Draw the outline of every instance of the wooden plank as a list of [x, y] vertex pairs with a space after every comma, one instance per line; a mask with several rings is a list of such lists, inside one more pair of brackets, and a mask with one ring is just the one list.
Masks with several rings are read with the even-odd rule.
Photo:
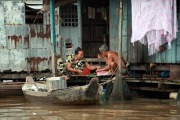
[[177, 89], [161, 89], [150, 87], [130, 87], [130, 89], [136, 90], [149, 91], [163, 92], [177, 92]]
[[146, 65], [131, 65], [130, 67], [129, 65], [129, 70], [143, 70], [147, 71], [147, 69], [148, 69]]
[[102, 58], [84, 58], [89, 62], [104, 62], [106, 61]]
[[32, 76], [34, 78], [49, 77], [53, 75], [50, 73], [15, 73], [5, 74], [1, 73], [0, 76], [0, 80], [6, 79], [13, 80], [19, 80], [24, 79], [25, 81], [26, 76]]
[[180, 66], [178, 65], [170, 65], [170, 78], [180, 78]]
[[132, 82], [137, 83], [157, 83], [158, 84], [159, 83], [172, 85], [176, 85], [180, 86], [180, 78], [176, 80], [168, 78], [123, 78], [126, 82], [130, 82], [134, 83]]
[[158, 65], [151, 69], [151, 70], [164, 71], [169, 71], [170, 70], [170, 66]]
[[18, 85], [17, 84], [5, 85], [1, 85], [0, 83], [0, 91], [6, 90], [10, 90], [19, 89], [21, 90], [22, 86], [22, 84]]
[[8, 89], [10, 90], [5, 90], [1, 91], [0, 89], [0, 98], [3, 98], [9, 96], [22, 96], [23, 94], [22, 90], [20, 89]]
[[62, 6], [69, 3], [76, 2], [78, 1], [76, 0], [55, 0], [55, 8], [58, 7]]

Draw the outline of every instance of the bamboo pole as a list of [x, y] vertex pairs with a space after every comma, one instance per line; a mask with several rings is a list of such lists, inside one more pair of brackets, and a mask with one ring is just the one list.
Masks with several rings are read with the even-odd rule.
[[122, 0], [120, 0], [120, 4], [119, 13], [119, 53], [118, 51], [119, 57], [119, 71], [122, 76]]

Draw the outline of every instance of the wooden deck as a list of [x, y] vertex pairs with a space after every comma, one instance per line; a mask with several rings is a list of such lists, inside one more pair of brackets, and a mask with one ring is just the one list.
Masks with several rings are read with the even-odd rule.
[[23, 95], [23, 93], [21, 89], [24, 82], [0, 82], [0, 97], [10, 96], [14, 96]]
[[[146, 71], [147, 74], [138, 75], [134, 76], [123, 76], [123, 80], [125, 80], [129, 86], [130, 89], [132, 90], [147, 91], [162, 92], [166, 92], [168, 93], [173, 92], [177, 92], [180, 88], [180, 77], [175, 76], [175, 75], [168, 78], [160, 78], [159, 76], [151, 74], [153, 73], [151, 72], [161, 71], [165, 71], [163, 70], [169, 71], [170, 69], [169, 67], [161, 65], [158, 65], [151, 69], [149, 69], [147, 65], [133, 65], [131, 66], [130, 66], [129, 70], [140, 71]], [[10, 73], [12, 74], [6, 73], [0, 74], [1, 81], [0, 82], [0, 96], [9, 95], [18, 95], [22, 94], [21, 87], [22, 85], [25, 81], [25, 77], [29, 75], [33, 77], [34, 78], [48, 77], [52, 75], [49, 73], [45, 73], [39, 72], [41, 73], [36, 72], [38, 73], [29, 73], [31, 74], [25, 73]], [[93, 77], [87, 76], [71, 76], [71, 77], [67, 82], [67, 83], [69, 86], [74, 85], [81, 85], [88, 84], [90, 80]], [[87, 60], [90, 64], [103, 66], [106, 64], [105, 63], [104, 59], [98, 58], [87, 58]], [[98, 77], [100, 81], [99, 82], [101, 83], [106, 81], [111, 78], [113, 78], [110, 76], [96, 76]], [[8, 77], [10, 80], [16, 78], [13, 82], [3, 82], [3, 79], [7, 79]]]
[[[123, 80], [125, 80], [129, 86], [130, 89], [132, 90], [147, 91], [162, 92], [166, 92], [168, 93], [173, 92], [177, 92], [180, 88], [180, 79], [161, 78], [145, 78], [141, 77], [137, 78], [127, 77], [129, 76], [125, 76], [124, 75]], [[24, 83], [25, 82], [0, 82], [0, 96], [13, 95], [23, 95], [21, 88]], [[72, 76], [69, 81], [68, 79], [67, 82], [68, 86], [77, 85], [83, 85], [88, 84], [90, 80], [93, 77], [81, 76]], [[112, 76], [98, 76], [100, 84], [101, 83], [107, 81]], [[40, 82], [45, 82], [43, 81], [37, 81]]]

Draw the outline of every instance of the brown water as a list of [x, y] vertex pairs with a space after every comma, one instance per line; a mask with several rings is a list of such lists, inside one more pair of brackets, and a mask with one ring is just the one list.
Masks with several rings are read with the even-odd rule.
[[173, 100], [169, 100], [147, 99], [137, 99], [118, 104], [112, 105], [100, 105], [78, 106], [69, 106], [51, 105], [39, 103], [33, 103], [29, 101], [27, 101], [23, 96], [20, 96], [16, 97], [0, 98], [0, 120], [180, 120], [180, 106], [177, 106], [175, 101]]

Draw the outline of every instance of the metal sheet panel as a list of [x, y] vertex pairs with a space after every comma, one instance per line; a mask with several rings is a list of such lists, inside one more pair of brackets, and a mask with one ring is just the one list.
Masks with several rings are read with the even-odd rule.
[[28, 36], [29, 36], [28, 26], [26, 25], [6, 25], [5, 27], [5, 31], [7, 46], [6, 45], [7, 49], [17, 49], [28, 48], [29, 46], [29, 40]]
[[0, 16], [1, 14], [0, 21], [0, 25], [4, 25], [4, 8], [0, 3]]
[[23, 3], [23, 1], [15, 0], [8, 1], [4, 0], [1, 0], [0, 3], [1, 6], [2, 4], [4, 11], [4, 24], [24, 24], [25, 20], [24, 17], [25, 19], [25, 13], [24, 15], [25, 11], [24, 1]]
[[[0, 52], [1, 59], [0, 62], [0, 72], [7, 71], [7, 70], [20, 72], [21, 71], [27, 71], [31, 72], [36, 71], [41, 71], [47, 69], [51, 69], [51, 50], [50, 29], [50, 25], [39, 25], [41, 24], [33, 25], [25, 25], [24, 22], [25, 20], [24, 5], [23, 1], [16, 0], [8, 1], [4, 1], [0, 0], [0, 14], [4, 17], [0, 17]], [[60, 56], [60, 50], [59, 39], [60, 39], [58, 23], [56, 25], [56, 35], [57, 43], [56, 41], [57, 49], [57, 57]], [[58, 10], [57, 13], [59, 13]]]
[[[47, 69], [51, 69], [51, 48], [50, 31], [50, 26], [48, 25], [29, 25], [30, 31], [30, 57], [26, 58], [27, 60], [28, 58], [28, 66], [31, 66], [31, 71], [41, 71]], [[57, 55], [58, 57], [60, 54], [60, 45], [59, 47], [60, 41], [57, 41], [56, 47]], [[57, 37], [56, 39], [58, 40], [59, 38]]]
[[[1, 50], [0, 54], [1, 56], [0, 66], [0, 71], [8, 70], [15, 71], [41, 71], [47, 69], [51, 69], [51, 53], [50, 32], [50, 28], [49, 26], [37, 25], [28, 25], [30, 26], [22, 25], [12, 25], [8, 26], [5, 26], [4, 28], [6, 32], [5, 33], [5, 38], [4, 40], [0, 42]], [[60, 48], [58, 45], [58, 40], [57, 43], [57, 55], [58, 57], [60, 52]], [[30, 35], [28, 34], [31, 33]]]
[[3, 48], [7, 46], [6, 35], [6, 30], [4, 26], [5, 25], [0, 25], [0, 48]]

